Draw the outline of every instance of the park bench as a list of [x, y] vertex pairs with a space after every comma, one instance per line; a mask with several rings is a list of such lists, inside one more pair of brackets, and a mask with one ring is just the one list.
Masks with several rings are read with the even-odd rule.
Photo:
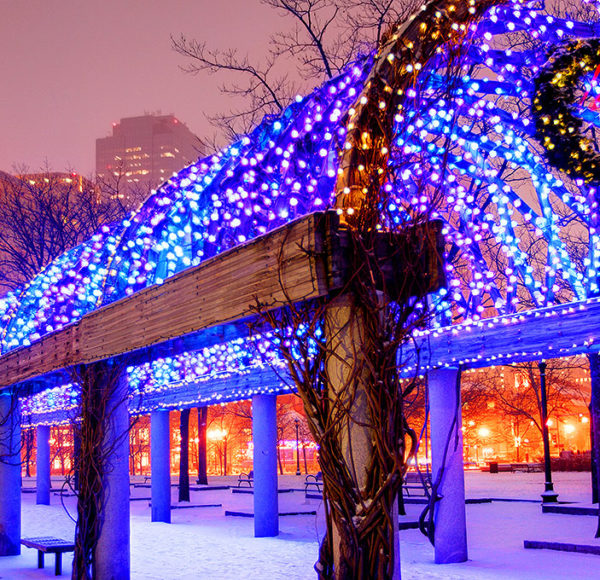
[[542, 463], [505, 463], [489, 462], [489, 468], [490, 473], [511, 472], [513, 473], [518, 472], [540, 472], [544, 470], [544, 467]]
[[248, 487], [253, 487], [253, 470], [252, 470], [247, 473], [243, 472], [239, 474], [238, 479], [238, 483], [237, 487], [241, 487], [243, 483], [248, 485]]
[[38, 550], [38, 569], [44, 569], [44, 553], [55, 553], [55, 575], [62, 575], [62, 554], [65, 552], [73, 552], [75, 547], [74, 543], [55, 537], [36, 537], [32, 538], [22, 538], [21, 542], [24, 546]]
[[323, 486], [322, 472], [320, 470], [316, 475], [310, 474], [306, 475], [304, 485], [304, 490], [305, 496], [311, 492], [322, 494]]
[[544, 467], [542, 463], [515, 463], [511, 465], [513, 473], [519, 471], [530, 473], [531, 472], [540, 472], [544, 470]]
[[402, 487], [404, 495], [410, 496], [412, 491], [414, 495], [419, 495], [429, 497], [431, 490], [431, 478], [429, 473], [422, 473], [414, 471], [410, 471], [405, 474]]

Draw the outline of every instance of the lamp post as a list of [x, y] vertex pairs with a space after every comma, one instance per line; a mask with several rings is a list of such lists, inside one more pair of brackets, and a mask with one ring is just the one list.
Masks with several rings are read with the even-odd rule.
[[296, 417], [295, 421], [296, 439], [296, 452], [297, 466], [296, 475], [301, 475], [300, 467], [299, 448], [299, 421]]
[[541, 407], [542, 430], [544, 453], [545, 479], [545, 490], [541, 495], [543, 503], [553, 503], [557, 502], [558, 494], [554, 491], [552, 479], [550, 453], [549, 436], [548, 429], [546, 381], [546, 370], [547, 364], [543, 361], [538, 364], [540, 375]]

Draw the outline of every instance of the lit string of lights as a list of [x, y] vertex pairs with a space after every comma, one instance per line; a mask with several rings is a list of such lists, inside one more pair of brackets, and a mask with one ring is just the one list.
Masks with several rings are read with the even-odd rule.
[[[466, 327], [534, 308], [550, 308], [561, 303], [586, 299], [598, 293], [597, 273], [600, 266], [596, 189], [583, 178], [563, 176], [548, 164], [543, 146], [534, 138], [535, 125], [531, 104], [537, 75], [544, 65], [549, 48], [572, 40], [600, 37], [600, 25], [553, 17], [538, 7], [540, 3], [512, 1], [493, 9], [471, 30], [463, 74], [454, 80], [453, 92], [448, 95], [443, 74], [444, 54], [440, 54], [418, 76], [414, 92], [403, 104], [388, 161], [395, 179], [386, 185], [391, 190], [389, 213], [398, 224], [410, 218], [406, 207], [421, 207], [444, 220], [447, 245], [446, 263], [448, 286], [430, 299], [436, 315], [431, 333], [451, 324]], [[339, 148], [347, 136], [341, 120], [360, 95], [373, 62], [369, 57], [304, 98], [299, 98], [278, 118], [266, 118], [253, 133], [222, 151], [184, 169], [159, 188], [131, 218], [101, 232], [90, 241], [60, 257], [21, 291], [1, 300], [3, 353], [79, 319], [83, 314], [152, 284], [159, 284], [177, 272], [312, 211], [334, 207]], [[132, 389], [152, 389], [213, 377], [246, 373], [255, 364], [245, 345], [229, 343], [217, 346], [212, 353], [188, 353], [131, 370]], [[582, 105], [574, 112], [590, 126], [599, 126], [598, 114]], [[596, 77], [586, 71], [579, 81], [592, 96], [600, 94]], [[431, 208], [429, 190], [444, 191], [444, 204]], [[530, 41], [510, 47], [511, 35], [526, 35]], [[423, 190], [423, 180], [431, 186]]]

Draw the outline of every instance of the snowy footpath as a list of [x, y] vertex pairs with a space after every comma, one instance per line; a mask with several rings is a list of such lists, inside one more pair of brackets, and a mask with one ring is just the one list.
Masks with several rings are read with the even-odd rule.
[[[252, 518], [226, 516], [225, 511], [252, 512], [252, 495], [234, 493], [230, 490], [212, 490], [192, 491], [191, 505], [222, 504], [217, 507], [197, 507], [172, 510], [172, 524], [150, 523], [149, 488], [132, 486], [131, 517], [131, 577], [138, 580], [215, 579], [303, 580], [316, 577], [313, 567], [318, 551], [318, 542], [324, 532], [322, 501], [305, 498], [301, 490], [279, 494], [280, 513], [317, 512], [300, 515], [285, 515], [280, 518], [280, 535], [275, 538], [254, 538]], [[412, 529], [400, 531], [402, 579], [543, 580], [575, 578], [579, 580], [600, 578], [600, 556], [542, 550], [524, 550], [523, 540], [558, 541], [600, 546], [600, 541], [594, 539], [597, 517], [559, 514], [542, 514], [540, 502], [494, 501], [467, 505], [469, 561], [461, 564], [437, 565], [433, 562], [433, 548], [418, 530]], [[538, 500], [543, 487], [543, 473], [498, 473], [466, 472], [467, 498]], [[23, 493], [22, 518], [22, 537], [49, 535], [72, 539], [74, 527], [58, 495], [52, 495], [52, 506], [36, 506], [34, 493]], [[45, 570], [37, 570], [37, 551], [23, 547], [21, 556], [0, 558], [0, 579], [40, 579], [54, 577], [54, 555], [47, 555]], [[590, 507], [590, 473], [556, 473], [555, 487], [560, 500]], [[284, 476], [279, 479], [281, 489], [302, 489], [304, 477]], [[408, 504], [404, 521], [416, 521], [422, 507]], [[210, 478], [210, 485], [235, 485], [237, 478]], [[63, 577], [69, 577], [73, 554], [66, 554], [63, 560]], [[73, 514], [75, 510], [75, 499], [64, 498], [65, 507]], [[177, 506], [177, 490], [173, 487], [173, 504]], [[33, 486], [34, 482], [25, 481], [24, 486]]]

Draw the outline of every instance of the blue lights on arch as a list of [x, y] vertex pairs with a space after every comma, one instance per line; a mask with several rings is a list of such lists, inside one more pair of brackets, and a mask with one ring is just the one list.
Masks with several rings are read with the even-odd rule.
[[[491, 10], [474, 28], [465, 63], [449, 95], [440, 58], [420, 74], [414, 101], [405, 103], [391, 158], [397, 169], [389, 206], [394, 219], [406, 220], [406, 205], [420, 206], [445, 220], [448, 286], [431, 299], [438, 327], [587, 298], [598, 293], [599, 250], [597, 189], [560, 174], [547, 164], [542, 146], [535, 141], [531, 107], [533, 80], [551, 47], [571, 39], [600, 37], [600, 25], [552, 17], [536, 2], [513, 1]], [[75, 321], [87, 312], [163, 280], [222, 251], [271, 230], [300, 215], [332, 207], [339, 148], [345, 140], [344, 115], [360, 95], [372, 62], [369, 58], [304, 98], [298, 98], [280, 117], [265, 119], [250, 135], [214, 155], [185, 168], [160, 187], [130, 219], [102, 230], [93, 239], [61, 256], [25, 288], [0, 301], [2, 317], [1, 352], [6, 352]], [[248, 345], [242, 339], [130, 369], [131, 387], [142, 392], [249, 371], [257, 364]], [[600, 127], [598, 112], [581, 106], [578, 113], [591, 127]], [[72, 402], [71, 387], [61, 387], [63, 395], [53, 390], [51, 409], [60, 408], [61, 397]], [[589, 78], [585, 90], [600, 96], [596, 79]], [[511, 45], [511, 35], [524, 34], [531, 42]], [[33, 412], [34, 399], [24, 401], [24, 412]], [[42, 393], [35, 400], [35, 410], [42, 408]], [[249, 339], [257, 344], [270, 338], [261, 336]]]

